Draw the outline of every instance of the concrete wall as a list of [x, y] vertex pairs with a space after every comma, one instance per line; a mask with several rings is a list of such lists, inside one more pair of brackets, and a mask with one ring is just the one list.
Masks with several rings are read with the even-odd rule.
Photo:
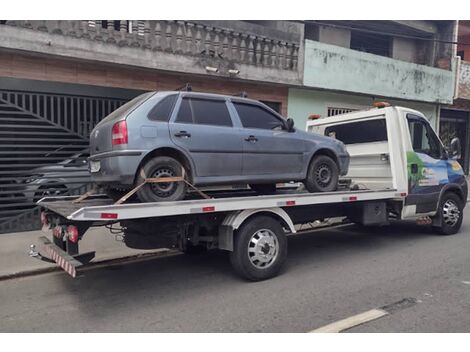
[[342, 108], [361, 109], [372, 107], [374, 101], [386, 101], [394, 105], [408, 107], [420, 111], [428, 118], [435, 129], [438, 127], [438, 120], [439, 108], [437, 104], [421, 103], [388, 99], [375, 99], [371, 96], [362, 96], [328, 92], [324, 91], [290, 88], [288, 95], [288, 116], [295, 120], [295, 126], [300, 129], [304, 130], [306, 126], [307, 117], [312, 114], [319, 114], [323, 117], [327, 117], [327, 111], [328, 107]]
[[309, 40], [305, 40], [304, 77], [304, 86], [347, 92], [352, 92], [378, 96], [383, 96], [416, 101], [451, 104], [454, 91], [454, 82], [455, 76], [452, 71], [420, 65], [362, 52]]

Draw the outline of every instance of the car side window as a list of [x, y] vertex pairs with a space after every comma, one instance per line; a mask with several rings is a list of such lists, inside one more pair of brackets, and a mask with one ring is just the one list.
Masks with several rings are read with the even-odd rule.
[[242, 124], [244, 128], [253, 128], [273, 130], [274, 129], [282, 129], [284, 125], [283, 121], [278, 117], [267, 110], [261, 107], [256, 105], [233, 102], [234, 105], [237, 111], [240, 118]]
[[192, 123], [205, 125], [224, 126], [233, 126], [232, 121], [227, 107], [225, 101], [219, 100], [213, 100], [194, 98], [183, 98], [176, 120], [176, 122], [183, 123]]
[[413, 149], [416, 152], [426, 154], [435, 159], [440, 159], [442, 155], [442, 152], [439, 141], [429, 125], [420, 119], [412, 118], [408, 118], [408, 122], [410, 135]]
[[193, 120], [192, 113], [190, 105], [189, 100], [188, 98], [183, 98], [181, 102], [177, 117], [176, 118], [176, 122], [181, 123], [193, 123]]
[[196, 124], [210, 125], [221, 126], [232, 126], [232, 121], [227, 107], [225, 101], [219, 100], [214, 100], [196, 99], [192, 98], [190, 101], [193, 113], [194, 120]]
[[151, 120], [156, 121], [168, 122], [177, 96], [176, 93], [165, 97], [161, 100], [152, 108], [148, 114], [148, 118]]

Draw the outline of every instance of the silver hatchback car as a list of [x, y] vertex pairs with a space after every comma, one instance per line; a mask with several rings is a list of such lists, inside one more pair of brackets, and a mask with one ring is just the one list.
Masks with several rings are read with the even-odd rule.
[[[295, 129], [292, 119], [285, 119], [276, 112], [260, 102], [242, 97], [179, 91], [163, 91], [142, 94], [113, 112], [100, 122], [91, 133], [89, 166], [93, 181], [107, 190], [110, 195], [114, 196], [139, 184], [146, 178], [183, 176], [195, 186], [249, 184], [254, 191], [264, 194], [274, 192], [277, 182], [302, 181], [310, 192], [335, 191], [339, 176], [348, 173], [349, 156], [343, 143], [335, 139]], [[146, 202], [183, 199], [186, 193], [186, 184], [181, 182], [145, 184], [137, 193], [139, 200]]]

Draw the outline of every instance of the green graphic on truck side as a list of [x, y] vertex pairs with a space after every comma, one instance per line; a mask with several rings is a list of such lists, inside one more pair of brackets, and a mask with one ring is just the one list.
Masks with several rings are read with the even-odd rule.
[[[408, 151], [407, 154], [407, 169], [408, 177], [410, 184], [411, 187], [415, 187], [414, 186], [419, 184], [419, 181], [423, 180], [425, 177], [423, 173], [423, 170], [425, 165], [423, 161], [414, 151]], [[412, 172], [412, 164], [416, 164], [417, 166], [417, 172], [415, 173]]]

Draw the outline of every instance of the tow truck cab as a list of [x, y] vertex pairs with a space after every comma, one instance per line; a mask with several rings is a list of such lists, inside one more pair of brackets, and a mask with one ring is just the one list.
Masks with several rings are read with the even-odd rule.
[[[443, 145], [427, 119], [421, 112], [403, 107], [380, 104], [377, 108], [307, 121], [307, 131], [315, 132], [339, 139], [345, 144], [350, 155], [350, 167], [346, 177], [350, 179], [354, 187], [372, 189], [395, 189], [406, 196], [401, 212], [401, 219], [413, 219], [430, 216], [435, 226], [460, 227], [461, 216], [457, 213], [466, 206], [467, 194], [467, 183], [461, 166], [457, 161], [460, 157], [460, 141], [455, 137], [447, 149]], [[453, 231], [447, 227], [447, 231]]]

